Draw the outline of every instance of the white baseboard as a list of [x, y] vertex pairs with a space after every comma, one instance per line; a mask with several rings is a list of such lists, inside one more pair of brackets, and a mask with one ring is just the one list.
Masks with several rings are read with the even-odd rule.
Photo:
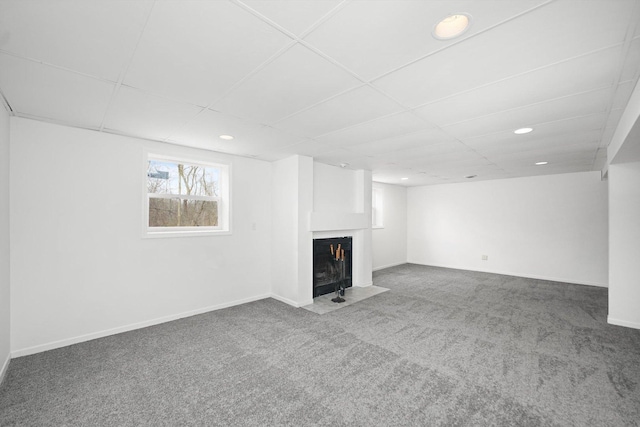
[[11, 354], [8, 354], [5, 361], [0, 369], [0, 385], [1, 385], [5, 377], [6, 371], [7, 373], [8, 368], [11, 358]]
[[637, 329], [640, 329], [640, 323], [632, 322], [613, 318], [612, 319], [609, 315], [607, 318], [607, 322], [610, 324], [620, 326]]
[[544, 276], [533, 274], [516, 273], [507, 271], [495, 270], [476, 270], [460, 266], [437, 264], [428, 264], [412, 261], [407, 261], [407, 263], [436, 267], [479, 272], [511, 276], [541, 280], [558, 282], [582, 285], [601, 287], [608, 288], [608, 284], [604, 283], [585, 281], [578, 281], [571, 279], [556, 277]]
[[373, 268], [372, 271], [376, 271], [388, 268], [397, 266], [402, 265], [407, 263], [406, 261], [402, 261], [404, 262], [394, 263], [390, 264]]
[[25, 348], [16, 350], [11, 352], [11, 357], [19, 357], [38, 353], [104, 337], [147, 327], [196, 315], [251, 302], [271, 297], [271, 294], [265, 294], [206, 307], [177, 314], [171, 315], [136, 323], [114, 328], [74, 337]]
[[360, 284], [354, 284], [351, 286], [356, 287], [363, 288], [368, 287], [373, 285], [373, 282], [366, 282], [368, 283]]
[[272, 293], [270, 296], [272, 298], [296, 308], [303, 307], [301, 306], [312, 304], [313, 300], [310, 301], [305, 303], [299, 303], [288, 298], [275, 294]]

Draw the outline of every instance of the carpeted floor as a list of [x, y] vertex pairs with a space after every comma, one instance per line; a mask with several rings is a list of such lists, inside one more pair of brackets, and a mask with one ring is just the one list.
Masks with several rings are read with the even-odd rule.
[[0, 425], [51, 426], [215, 425], [228, 426], [256, 425], [389, 426], [409, 425], [602, 426], [638, 425], [640, 421], [640, 331], [606, 324], [607, 289], [407, 264], [374, 273], [374, 284], [391, 290], [323, 316], [269, 299], [13, 360], [0, 392]]

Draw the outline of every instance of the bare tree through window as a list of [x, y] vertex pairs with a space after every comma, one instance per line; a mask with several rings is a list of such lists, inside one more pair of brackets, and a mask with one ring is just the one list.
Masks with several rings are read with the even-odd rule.
[[147, 191], [149, 199], [149, 227], [215, 227], [219, 226], [218, 211], [220, 200], [220, 170], [215, 167], [196, 165], [158, 160], [149, 160], [147, 174]]

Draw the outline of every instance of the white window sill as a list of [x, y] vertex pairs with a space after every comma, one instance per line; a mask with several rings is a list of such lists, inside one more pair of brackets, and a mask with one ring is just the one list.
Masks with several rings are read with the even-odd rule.
[[384, 226], [372, 226], [372, 229], [384, 229]]
[[143, 238], [162, 238], [185, 237], [195, 237], [216, 236], [232, 235], [231, 230], [212, 230], [192, 231], [188, 231], [147, 231], [143, 234]]

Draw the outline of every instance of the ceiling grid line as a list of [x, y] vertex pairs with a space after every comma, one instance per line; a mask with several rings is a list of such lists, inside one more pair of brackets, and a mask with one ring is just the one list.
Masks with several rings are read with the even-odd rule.
[[485, 33], [515, 19], [519, 18], [536, 10], [557, 1], [558, 0], [548, 0], [548, 1], [511, 17], [477, 32], [458, 40], [455, 40], [451, 43], [427, 54], [406, 63], [371, 79], [369, 81], [373, 82], [414, 64], [424, 59], [437, 54], [445, 50], [469, 40]]
[[[393, 70], [383, 75], [369, 80], [365, 79], [355, 72], [314, 46], [291, 33], [290, 34], [302, 45], [306, 47], [335, 65], [346, 71], [369, 87], [398, 105], [403, 110], [400, 112], [408, 112], [424, 122], [429, 126], [437, 128], [445, 132], [442, 128], [427, 120], [423, 117], [415, 113], [414, 109], [396, 99], [374, 84], [374, 81], [385, 75], [403, 68], [429, 56], [497, 27], [549, 4], [557, 0], [550, 0], [511, 17], [461, 40], [448, 45], [440, 49]], [[316, 103], [273, 122], [271, 124], [276, 126], [280, 123], [303, 112], [310, 110], [335, 98], [358, 88], [356, 87], [322, 100]], [[481, 154], [457, 138], [453, 138], [460, 144], [484, 158]], [[271, 25], [272, 21], [250, 8], [247, 9]], [[232, 2], [246, 6], [238, 0], [230, 0]], [[348, 128], [340, 128], [335, 131], [341, 131]], [[313, 136], [314, 140], [321, 136]], [[277, 25], [276, 28], [281, 29]]]
[[[633, 35], [638, 25], [638, 19], [640, 16], [640, 3], [636, 2], [634, 5], [634, 10], [630, 15], [622, 51], [619, 60], [619, 73], [614, 76], [613, 86], [614, 88], [610, 97], [610, 101], [608, 105], [608, 110], [604, 122], [603, 128], [600, 137], [600, 144], [602, 147], [607, 122], [612, 111], [611, 108], [617, 92], [624, 69], [624, 65], [633, 40], [634, 39]], [[597, 150], [593, 158], [592, 167], [596, 164], [598, 152]], [[601, 148], [607, 148], [610, 142], [606, 142], [606, 146]]]
[[248, 80], [257, 74], [270, 64], [280, 57], [285, 53], [299, 43], [295, 40], [292, 40], [290, 43], [283, 47], [274, 54], [243, 77], [235, 83], [221, 95], [204, 107], [211, 109], [217, 104], [234, 92], [234, 91]]
[[[505, 113], [521, 110], [534, 106], [540, 105], [564, 99], [568, 99], [573, 97], [592, 93], [615, 87], [612, 83], [608, 85], [596, 87], [588, 90], [582, 91], [547, 99], [529, 104], [522, 105], [515, 107], [486, 114], [472, 117], [456, 122], [447, 123], [443, 124], [443, 127], [448, 127], [480, 119], [501, 115]], [[530, 123], [531, 125], [535, 125], [537, 123]]]
[[11, 106], [1, 89], [0, 91], [0, 99], [2, 102], [3, 107], [4, 107], [9, 114], [10, 116], [14, 116], [15, 114], [12, 107]]
[[610, 45], [587, 52], [558, 61], [554, 62], [519, 73], [513, 74], [509, 76], [473, 87], [472, 88], [449, 94], [443, 97], [439, 98], [412, 107], [413, 110], [419, 109], [457, 96], [466, 94], [501, 83], [526, 76], [530, 74], [544, 70], [553, 67], [571, 62], [576, 60], [585, 58], [592, 55], [623, 46], [623, 43], [615, 43], [617, 44]]
[[[591, 113], [582, 115], [567, 117], [555, 120], [548, 120], [550, 121], [535, 123], [538, 125], [544, 125], [563, 122], [575, 119], [596, 116], [603, 113], [601, 112]], [[501, 131], [492, 132], [484, 134], [477, 134], [472, 137], [477, 138], [501, 134], [507, 130], [499, 130]], [[598, 129], [592, 129], [595, 130], [599, 130], [599, 126]], [[563, 134], [558, 134], [561, 135]]]
[[205, 106], [195, 115], [188, 121], [178, 128], [171, 134], [164, 139], [164, 141], [168, 141], [173, 137], [181, 132], [190, 122], [196, 119], [199, 115], [208, 110], [215, 111], [214, 106], [240, 86], [246, 81], [275, 60], [298, 43], [293, 41], [281, 49], [233, 85], [225, 92], [220, 96]]
[[[379, 0], [372, 2], [353, 0], [272, 0], [186, 1], [180, 4], [155, 0], [112, 3], [106, 0], [70, 4], [63, 0], [0, 1], [0, 25], [11, 37], [4, 37], [0, 49], [0, 99], [13, 116], [124, 136], [273, 161], [295, 154], [313, 157], [316, 162], [370, 170], [376, 180], [404, 186], [425, 185], [447, 182], [469, 182], [463, 176], [478, 175], [476, 180], [588, 171], [602, 167], [604, 149], [640, 77], [640, 2], [636, 0], [535, 0], [437, 1]], [[432, 38], [430, 19], [447, 13], [469, 13], [473, 22], [469, 32], [444, 42]], [[534, 126], [530, 136], [516, 136], [511, 127]], [[235, 136], [233, 142], [220, 140], [222, 133]], [[533, 164], [543, 160], [550, 163], [542, 167]]]
[[112, 80], [69, 68], [51, 63], [26, 56], [2, 49], [0, 49], [0, 54], [4, 54], [47, 67], [49, 67], [91, 79], [105, 83], [111, 84], [115, 84], [116, 82]]
[[105, 127], [105, 123], [109, 114], [114, 101], [118, 94], [135, 55], [141, 40], [144, 34], [154, 9], [157, 0], [154, 0], [150, 7], [144, 24], [142, 27], [127, 61], [125, 63], [119, 74], [118, 79], [109, 100], [102, 119], [99, 130], [103, 131]]

